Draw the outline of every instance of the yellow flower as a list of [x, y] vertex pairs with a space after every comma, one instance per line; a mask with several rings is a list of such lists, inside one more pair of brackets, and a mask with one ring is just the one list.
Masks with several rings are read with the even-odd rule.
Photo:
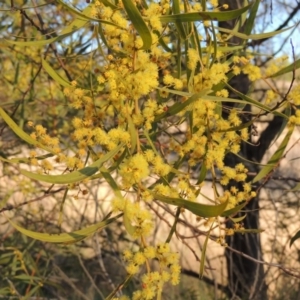
[[138, 183], [149, 175], [149, 168], [148, 163], [144, 157], [143, 155], [138, 153], [124, 161], [123, 165], [120, 168], [120, 174], [122, 177], [124, 185], [128, 187], [136, 183]]

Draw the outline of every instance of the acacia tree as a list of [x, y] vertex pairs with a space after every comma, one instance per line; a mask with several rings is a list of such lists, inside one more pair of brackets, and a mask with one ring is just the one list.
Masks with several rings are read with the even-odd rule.
[[[268, 175], [281, 158], [295, 125], [299, 125], [299, 89], [294, 89], [279, 104], [274, 104], [271, 92], [261, 103], [246, 95], [246, 91], [238, 92], [230, 83], [240, 74], [247, 75], [252, 82], [261, 78], [267, 79], [295, 70], [299, 64], [299, 60], [279, 70], [267, 70], [265, 74], [253, 62], [254, 54], [246, 48], [247, 41], [267, 38], [281, 32], [251, 34], [260, 0], [231, 10], [226, 3], [221, 6], [215, 1], [190, 2], [172, 1], [151, 2], [141, 1], [95, 1], [91, 3], [75, 3], [77, 7], [58, 0], [45, 6], [22, 7], [23, 3], [12, 2], [6, 8], [17, 12], [2, 22], [6, 31], [4, 51], [17, 55], [17, 61], [7, 54], [4, 79], [12, 88], [4, 91], [10, 100], [3, 103], [0, 114], [7, 126], [24, 141], [34, 147], [27, 157], [17, 158], [6, 152], [1, 158], [4, 163], [19, 165], [26, 162], [31, 171], [18, 166], [18, 173], [32, 180], [49, 184], [44, 197], [57, 185], [64, 190], [61, 209], [71, 190], [78, 190], [78, 195], [85, 195], [87, 191], [80, 188], [82, 184], [102, 179], [108, 183], [114, 195], [110, 205], [111, 211], [99, 222], [88, 227], [67, 233], [53, 234], [33, 231], [10, 220], [12, 226], [27, 236], [52, 243], [67, 243], [79, 241], [121, 219], [125, 231], [135, 243], [135, 250], [124, 250], [127, 274], [123, 282], [106, 299], [113, 299], [124, 284], [134, 277], [145, 267], [141, 280], [141, 288], [132, 294], [132, 299], [160, 299], [165, 283], [179, 284], [180, 269], [178, 253], [172, 252], [169, 245], [184, 210], [190, 211], [209, 225], [201, 257], [199, 274], [202, 278], [205, 268], [205, 253], [209, 238], [226, 247], [226, 236], [260, 232], [255, 228], [246, 228], [235, 215], [250, 203], [255, 204], [256, 191], [251, 185]], [[288, 134], [269, 163], [250, 182], [247, 175], [250, 168], [244, 162], [227, 162], [229, 154], [240, 155], [242, 146], [250, 140], [249, 128], [261, 114], [272, 114], [287, 126]], [[177, 210], [170, 232], [163, 243], [151, 244], [151, 235], [154, 229], [150, 207], [155, 202], [176, 206]], [[203, 195], [201, 189], [207, 176], [212, 177], [212, 195]], [[238, 25], [233, 29], [216, 29], [216, 22], [233, 21]], [[171, 131], [184, 125], [186, 129], [179, 140]], [[237, 36], [242, 43], [231, 44], [231, 36]], [[151, 268], [150, 260], [158, 261], [158, 268]], [[12, 119], [16, 114], [22, 116], [20, 123]], [[225, 229], [223, 224], [232, 220], [232, 227]], [[29, 107], [36, 109], [39, 113], [29, 114]], [[219, 228], [218, 237], [211, 233], [214, 228]], [[195, 167], [201, 169], [195, 180]], [[218, 185], [224, 186], [223, 191], [218, 190]], [[228, 277], [237, 282], [237, 276]], [[246, 106], [249, 114], [244, 118]], [[43, 85], [43, 89], [38, 89], [37, 84]], [[232, 97], [232, 91], [240, 97]]]

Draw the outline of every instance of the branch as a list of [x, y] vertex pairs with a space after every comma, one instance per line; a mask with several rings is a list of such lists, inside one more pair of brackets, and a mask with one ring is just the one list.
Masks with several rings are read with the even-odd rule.
[[[286, 27], [288, 24], [290, 22], [300, 9], [300, 2], [298, 2], [298, 4], [291, 13], [290, 13], [288, 18], [279, 26], [274, 30], [277, 31], [278, 31]], [[261, 45], [263, 43], [271, 38], [272, 37], [268, 37], [268, 38], [261, 39], [259, 40], [255, 40], [250, 43], [249, 42], [249, 46], [253, 46], [252, 47]]]

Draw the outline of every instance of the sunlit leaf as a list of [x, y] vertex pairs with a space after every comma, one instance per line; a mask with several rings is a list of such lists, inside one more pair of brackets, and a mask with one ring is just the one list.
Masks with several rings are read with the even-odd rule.
[[186, 107], [196, 101], [205, 96], [208, 91], [207, 89], [195, 94], [194, 94], [185, 101], [183, 102], [178, 102], [173, 105], [165, 112], [157, 116], [156, 116], [154, 121], [156, 122], [166, 117], [170, 116], [175, 115], [180, 112]]
[[220, 216], [224, 211], [227, 205], [227, 202], [215, 205], [208, 205], [202, 204], [195, 202], [190, 201], [180, 198], [173, 198], [162, 195], [156, 194], [154, 194], [155, 199], [156, 199], [162, 202], [180, 207], [184, 208], [188, 210], [198, 216], [207, 218]]
[[229, 219], [235, 223], [242, 222], [240, 221], [244, 220], [247, 215], [246, 214], [240, 217], [234, 217], [236, 218], [232, 217], [229, 217]]
[[44, 69], [52, 78], [54, 80], [61, 85], [65, 87], [72, 87], [71, 83], [62, 77], [50, 66], [46, 60], [42, 59], [42, 65]]
[[294, 127], [290, 127], [285, 137], [278, 147], [276, 151], [269, 160], [267, 165], [260, 170], [260, 171], [255, 177], [252, 181], [252, 183], [258, 182], [259, 181], [267, 176], [270, 172], [274, 170], [282, 158], [287, 145], [289, 141], [294, 130]]
[[67, 233], [55, 234], [41, 233], [29, 230], [24, 228], [25, 227], [20, 226], [14, 222], [12, 220], [8, 219], [11, 225], [17, 230], [23, 234], [34, 239], [39, 240], [44, 242], [57, 243], [74, 243], [82, 240], [90, 236], [98, 231], [102, 229], [122, 216], [120, 213], [119, 215], [101, 222], [95, 224], [79, 230]]
[[67, 184], [74, 183], [82, 181], [87, 178], [99, 171], [99, 168], [106, 162], [119, 152], [119, 150], [124, 146], [121, 144], [113, 150], [109, 152], [104, 155], [99, 159], [87, 167], [67, 174], [59, 175], [48, 175], [33, 173], [26, 170], [21, 169], [20, 171], [23, 175], [35, 180], [45, 182], [56, 184]]
[[246, 206], [247, 202], [246, 201], [238, 205], [231, 209], [224, 211], [221, 216], [224, 217], [228, 217], [237, 213], [240, 211]]
[[228, 85], [229, 88], [231, 89], [241, 97], [243, 99], [225, 98], [219, 97], [206, 95], [202, 97], [204, 99], [213, 101], [218, 102], [224, 102], [241, 103], [245, 104], [245, 101], [249, 104], [261, 109], [264, 111], [274, 113], [272, 114], [280, 116], [284, 118], [288, 118], [286, 115], [278, 111], [272, 111], [272, 108], [271, 108], [252, 98], [243, 94], [238, 92], [237, 90], [233, 89]]
[[130, 153], [133, 154], [135, 152], [137, 144], [138, 136], [137, 130], [134, 125], [133, 121], [130, 115], [127, 116], [128, 126], [128, 131], [130, 135], [131, 141]]
[[245, 40], [249, 40], [249, 39], [253, 40], [257, 40], [269, 38], [284, 32], [289, 30], [293, 28], [295, 26], [292, 26], [278, 31], [274, 31], [266, 33], [256, 34], [246, 34], [237, 32], [233, 32], [232, 30], [224, 28], [218, 27], [216, 27], [219, 31], [227, 33], [235, 36]]
[[210, 232], [214, 223], [212, 223], [210, 228], [206, 236], [202, 249], [200, 262], [199, 277], [201, 280], [202, 278], [204, 273], [205, 263], [206, 254], [207, 246], [210, 234]]
[[118, 197], [123, 198], [123, 197], [119, 188], [116, 182], [113, 177], [112, 177], [110, 173], [106, 168], [102, 166], [100, 169], [100, 171], [103, 177], [113, 190], [114, 194]]
[[[128, 216], [127, 202], [126, 201], [126, 205], [124, 211], [123, 219], [124, 225], [126, 230], [129, 235], [133, 236], [136, 230], [136, 227], [132, 225], [131, 221]], [[129, 200], [124, 200], [127, 201], [128, 201]]]
[[274, 74], [270, 75], [269, 78], [272, 78], [283, 75], [287, 73], [293, 72], [293, 71], [298, 69], [299, 67], [300, 69], [300, 59], [299, 59], [295, 61], [288, 66], [283, 68]]
[[240, 9], [227, 11], [222, 11], [216, 12], [206, 11], [189, 13], [185, 13], [170, 15], [164, 15], [160, 17], [160, 19], [162, 23], [175, 22], [188, 22], [203, 21], [207, 20], [216, 21], [226, 21], [231, 20], [237, 18], [243, 13], [247, 11], [253, 5], [251, 4], [249, 5], [244, 7]]
[[198, 179], [197, 184], [198, 184], [202, 183], [205, 179], [207, 174], [207, 169], [204, 163], [202, 163], [201, 168]]
[[179, 217], [181, 212], [181, 208], [179, 207], [178, 207], [176, 212], [173, 224], [171, 228], [168, 236], [165, 242], [166, 243], [170, 243], [171, 240], [173, 235], [176, 231], [176, 227], [179, 220]]
[[[175, 22], [176, 26], [179, 34], [182, 39], [185, 40], [186, 40], [187, 37], [184, 26], [183, 26], [182, 22], [176, 21]], [[172, 6], [173, 14], [173, 15], [180, 14], [180, 1], [178, 0], [173, 0]]]
[[251, 35], [250, 34], [252, 31], [256, 21], [258, 9], [261, 2], [260, 0], [255, 0], [253, 5], [250, 10], [250, 14], [246, 21], [243, 32], [247, 35]]
[[151, 33], [134, 2], [131, 0], [122, 0], [125, 9], [128, 15], [130, 20], [142, 39], [143, 41], [143, 46], [141, 49], [147, 50], [151, 48], [152, 42], [152, 38]]
[[35, 140], [29, 135], [20, 128], [10, 117], [0, 106], [0, 114], [3, 119], [5, 122], [15, 134], [21, 138], [21, 139], [29, 144], [33, 145], [37, 147], [52, 153], [54, 151], [48, 147], [47, 147]]

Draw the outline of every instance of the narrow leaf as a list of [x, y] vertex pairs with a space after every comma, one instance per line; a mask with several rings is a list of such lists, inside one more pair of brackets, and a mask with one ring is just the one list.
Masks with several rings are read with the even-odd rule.
[[285, 137], [274, 154], [272, 156], [268, 162], [268, 164], [260, 170], [260, 171], [255, 177], [252, 181], [252, 183], [254, 183], [259, 181], [263, 178], [267, 176], [277, 165], [282, 158], [287, 145], [294, 130], [294, 127], [290, 127]]
[[224, 28], [219, 27], [215, 27], [221, 32], [224, 32], [235, 36], [245, 40], [249, 40], [249, 39], [253, 40], [257, 40], [269, 38], [284, 32], [289, 30], [293, 28], [295, 26], [292, 26], [278, 31], [274, 31], [265, 33], [257, 34], [246, 34], [232, 31], [232, 30]]
[[198, 184], [202, 183], [205, 179], [207, 174], [207, 169], [204, 163], [202, 163], [201, 168], [198, 179], [197, 184]]
[[49, 148], [43, 145], [32, 138], [19, 127], [10, 117], [0, 106], [0, 114], [3, 119], [7, 125], [11, 128], [12, 131], [24, 141], [39, 148], [40, 148], [52, 153], [53, 152], [52, 149]]
[[29, 230], [22, 227], [15, 223], [9, 219], [8, 220], [13, 227], [25, 235], [34, 239], [46, 242], [55, 243], [72, 243], [77, 242], [84, 239], [98, 231], [102, 229], [122, 216], [122, 214], [120, 214], [115, 217], [106, 220], [76, 231], [71, 232], [67, 233], [55, 234], [41, 233]]
[[221, 216], [224, 217], [228, 217], [237, 213], [243, 208], [246, 206], [247, 202], [246, 201], [242, 203], [231, 209], [224, 211]]
[[171, 228], [168, 236], [165, 242], [166, 243], [170, 243], [171, 240], [173, 235], [176, 231], [176, 227], [178, 222], [181, 210], [180, 207], [178, 207], [176, 213], [174, 220], [174, 222]]
[[96, 173], [102, 165], [118, 153], [118, 151], [124, 146], [121, 144], [113, 150], [107, 153], [89, 166], [84, 168], [67, 174], [59, 175], [48, 175], [33, 173], [23, 169], [19, 170], [22, 174], [32, 179], [39, 181], [51, 183], [56, 184], [67, 184], [74, 183], [82, 181], [87, 178]]
[[152, 37], [149, 29], [143, 19], [138, 9], [132, 0], [122, 0], [125, 9], [128, 15], [128, 16], [134, 27], [136, 29], [143, 41], [143, 46], [141, 49], [147, 50], [151, 48], [152, 42]]
[[229, 217], [229, 219], [235, 223], [241, 222], [244, 218], [245, 220], [246, 215], [247, 214], [244, 215], [240, 217], [232, 218], [234, 217]]
[[125, 228], [128, 234], [132, 236], [134, 235], [136, 228], [136, 227], [132, 225], [130, 220], [128, 216], [128, 213], [127, 206], [125, 206], [123, 220]]
[[49, 75], [53, 79], [58, 83], [63, 86], [66, 87], [72, 87], [71, 83], [69, 82], [58, 74], [46, 61], [47, 60], [42, 59], [42, 65], [44, 69]]
[[[179, 36], [184, 40], [186, 40], [186, 33], [183, 25], [182, 22], [175, 21], [175, 24], [177, 28], [178, 33], [179, 31]], [[173, 15], [180, 14], [180, 1], [178, 0], [173, 0], [172, 8], [173, 10]]]
[[203, 245], [201, 256], [200, 264], [199, 277], [201, 279], [202, 279], [204, 272], [205, 263], [206, 253], [207, 246], [210, 234], [210, 232], [214, 223], [212, 223], [210, 228], [206, 236], [205, 241]]
[[259, 6], [261, 2], [260, 0], [255, 0], [254, 4], [250, 11], [250, 14], [247, 20], [245, 25], [244, 32], [247, 36], [248, 35], [251, 33], [255, 23]]
[[127, 116], [128, 126], [128, 130], [130, 135], [131, 141], [130, 153], [133, 154], [135, 152], [137, 144], [138, 136], [137, 129], [136, 129], [132, 119], [130, 115]]
[[160, 19], [162, 23], [174, 22], [188, 22], [203, 21], [207, 20], [216, 21], [226, 21], [234, 19], [240, 17], [241, 14], [245, 12], [251, 8], [252, 4], [249, 5], [244, 7], [240, 9], [228, 11], [215, 12], [205, 11], [200, 12], [186, 13], [170, 15], [165, 15], [160, 17]]
[[184, 102], [178, 102], [173, 105], [165, 112], [155, 117], [154, 123], [166, 117], [168, 117], [176, 114], [180, 112], [186, 107], [196, 101], [205, 96], [206, 94], [209, 90], [205, 89], [199, 93], [194, 94]]
[[190, 211], [196, 215], [198, 216], [207, 218], [220, 216], [224, 211], [227, 205], [227, 202], [215, 205], [208, 205], [202, 204], [195, 202], [190, 201], [180, 198], [173, 198], [162, 195], [154, 194], [154, 197], [158, 200], [162, 202], [180, 207], [182, 207]]
[[268, 77], [271, 78], [272, 78], [283, 75], [287, 73], [292, 72], [297, 69], [300, 68], [300, 59], [297, 60], [288, 66], [283, 68], [274, 74], [270, 76]]

